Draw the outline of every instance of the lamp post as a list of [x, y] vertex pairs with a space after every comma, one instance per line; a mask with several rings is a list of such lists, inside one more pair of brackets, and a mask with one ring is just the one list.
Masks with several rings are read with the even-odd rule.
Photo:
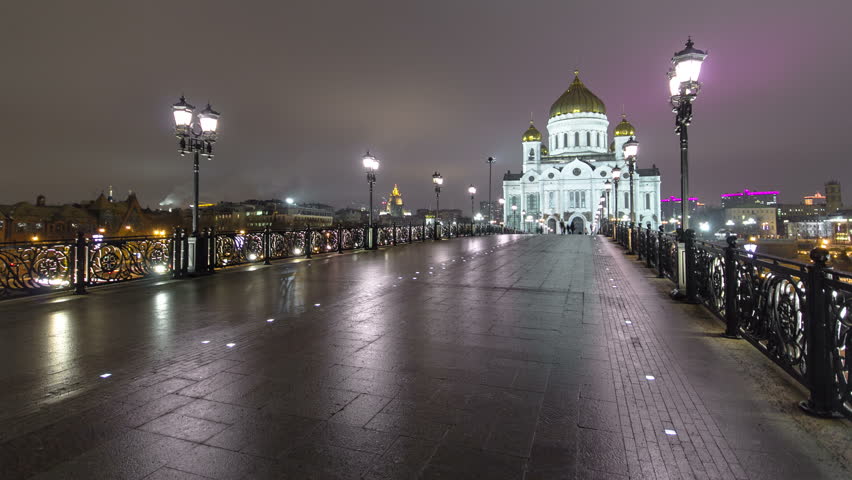
[[634, 190], [634, 178], [636, 158], [638, 151], [638, 143], [632, 135], [629, 140], [623, 145], [623, 151], [628, 164], [629, 176], [629, 204], [630, 218], [628, 242], [628, 254], [633, 254], [633, 229], [635, 225]]
[[517, 205], [512, 205], [511, 208], [513, 214], [514, 226], [516, 232], [519, 228], [517, 216], [517, 209], [518, 209]]
[[180, 96], [180, 101], [172, 106], [176, 135], [179, 140], [179, 151], [182, 157], [187, 153], [194, 153], [194, 197], [192, 223], [192, 235], [197, 237], [199, 224], [199, 157], [203, 155], [209, 159], [213, 159], [213, 145], [216, 140], [216, 132], [218, 124], [219, 113], [213, 110], [209, 102], [205, 109], [197, 115], [198, 123], [193, 123], [194, 111], [195, 107], [187, 102], [184, 96]]
[[608, 178], [604, 183], [604, 190], [606, 198], [605, 202], [606, 212], [607, 229], [609, 229], [609, 225], [611, 221], [610, 206], [609, 208], [610, 202], [610, 191], [612, 187], [612, 182]]
[[702, 63], [706, 57], [708, 53], [694, 48], [694, 44], [689, 36], [684, 49], [675, 53], [671, 61], [673, 66], [668, 72], [670, 92], [670, 103], [676, 116], [675, 131], [680, 136], [681, 168], [681, 195], [682, 201], [681, 210], [682, 218], [681, 225], [684, 232], [689, 228], [688, 203], [689, 199], [688, 176], [688, 127], [692, 119], [692, 104], [699, 92], [701, 85], [698, 80]]
[[468, 193], [470, 194], [471, 202], [471, 213], [472, 217], [470, 218], [473, 218], [475, 209], [474, 202], [475, 194], [477, 190], [476, 190], [475, 186], [471, 184], [468, 189]]
[[487, 162], [489, 166], [489, 172], [488, 195], [488, 220], [489, 224], [492, 223], [493, 218], [493, 214], [492, 198], [492, 164], [496, 161], [494, 157], [488, 157]]
[[432, 177], [432, 180], [435, 188], [436, 198], [435, 225], [435, 233], [434, 237], [435, 241], [440, 240], [438, 223], [439, 219], [439, 199], [440, 195], [441, 187], [443, 183], [443, 178], [439, 172], [435, 171]]
[[376, 172], [379, 167], [379, 162], [376, 158], [372, 156], [368, 150], [364, 157], [361, 159], [366, 173], [367, 181], [369, 185], [369, 216], [368, 225], [371, 229], [373, 225], [373, 192], [374, 184], [376, 181]]
[[621, 171], [620, 167], [615, 166], [611, 171], [612, 179], [612, 183], [614, 187], [614, 216], [616, 223], [619, 221], [618, 202], [618, 187], [620, 180], [620, 175]]
[[195, 107], [187, 102], [183, 94], [177, 103], [172, 106], [172, 111], [175, 124], [175, 134], [179, 141], [179, 151], [182, 157], [187, 153], [192, 153], [194, 158], [193, 169], [194, 192], [192, 210], [192, 234], [188, 241], [188, 250], [183, 258], [190, 265], [184, 265], [185, 270], [195, 273], [208, 271], [206, 245], [201, 244], [199, 234], [200, 204], [199, 184], [200, 156], [202, 155], [209, 159], [213, 159], [213, 146], [215, 142], [219, 116], [219, 112], [214, 111], [209, 103], [204, 110], [197, 114], [197, 122], [193, 122]]

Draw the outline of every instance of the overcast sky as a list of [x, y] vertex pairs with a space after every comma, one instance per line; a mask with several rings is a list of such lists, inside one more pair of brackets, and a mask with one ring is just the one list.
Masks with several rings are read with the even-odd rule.
[[50, 204], [91, 199], [112, 184], [120, 198], [134, 189], [144, 205], [156, 206], [165, 198], [188, 200], [191, 189], [191, 159], [178, 157], [169, 106], [183, 93], [199, 108], [209, 99], [222, 114], [215, 160], [202, 163], [202, 201], [291, 197], [341, 206], [366, 199], [367, 187], [359, 159], [368, 147], [382, 162], [376, 189], [385, 195], [398, 182], [408, 208], [432, 206], [431, 172], [438, 170], [446, 177], [441, 206], [468, 208], [467, 185], [474, 183], [486, 198], [487, 157], [494, 154], [494, 198], [499, 197], [501, 173], [521, 168], [521, 138], [531, 111], [543, 132], [550, 106], [568, 86], [577, 67], [585, 84], [606, 103], [612, 128], [624, 107], [641, 143], [639, 165], [661, 167], [664, 196], [679, 193], [679, 158], [665, 76], [670, 58], [691, 33], [697, 46], [710, 52], [701, 74], [705, 88], [696, 103], [690, 137], [691, 194], [716, 204], [720, 193], [748, 189], [780, 189], [783, 201], [796, 202], [834, 177], [846, 190], [846, 204], [852, 204], [852, 0], [607, 1], [603, 2], [468, 0], [396, 1], [101, 1], [6, 2], [0, 10], [0, 129], [2, 174], [1, 203], [33, 199], [42, 192]]

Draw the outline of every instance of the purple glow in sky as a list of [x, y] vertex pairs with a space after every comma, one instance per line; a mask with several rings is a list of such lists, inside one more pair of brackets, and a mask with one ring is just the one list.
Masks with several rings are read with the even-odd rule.
[[398, 183], [408, 208], [427, 207], [434, 202], [430, 175], [437, 169], [445, 178], [441, 206], [469, 208], [468, 185], [478, 186], [477, 200], [487, 198], [487, 156], [496, 156], [493, 196], [499, 198], [501, 174], [521, 167], [521, 137], [532, 111], [537, 126], [544, 131], [550, 106], [568, 86], [577, 67], [585, 84], [606, 103], [612, 129], [624, 107], [642, 143], [638, 166], [661, 168], [663, 196], [679, 195], [679, 157], [665, 74], [671, 57], [689, 35], [710, 54], [702, 70], [703, 90], [695, 105], [690, 137], [690, 194], [710, 200], [748, 185], [758, 190], [780, 190], [786, 202], [798, 202], [804, 193], [819, 190], [828, 179], [852, 179], [852, 164], [847, 158], [852, 76], [852, 2], [845, 0], [717, 0], [711, 3], [666, 0], [594, 2], [484, 0], [412, 2], [384, 0], [296, 2], [265, 0], [232, 1], [209, 0], [122, 2], [96, 0], [85, 2], [8, 2], [0, 35], [4, 69], [0, 121], [4, 179], [0, 203], [28, 200], [43, 192], [51, 203], [91, 199], [112, 184], [121, 198], [132, 188], [145, 205], [156, 206], [163, 198], [185, 203], [191, 191], [191, 161], [177, 155], [169, 108], [183, 92], [195, 105], [211, 104], [222, 113], [216, 159], [202, 163], [202, 201], [284, 197], [343, 205], [368, 199], [360, 158], [368, 148], [382, 162], [375, 190], [384, 196]]

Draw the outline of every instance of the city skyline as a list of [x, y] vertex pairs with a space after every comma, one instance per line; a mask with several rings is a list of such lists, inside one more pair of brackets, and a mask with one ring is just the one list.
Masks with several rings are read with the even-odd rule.
[[[705, 87], [696, 105], [690, 145], [691, 196], [716, 202], [719, 194], [746, 188], [780, 190], [782, 202], [793, 203], [834, 177], [841, 180], [852, 173], [843, 156], [847, 113], [835, 107], [849, 103], [851, 93], [835, 86], [852, 79], [852, 63], [844, 50], [851, 37], [842, 24], [852, 11], [845, 2], [826, 2], [818, 7], [773, 2], [772, 7], [724, 2], [710, 12], [684, 4], [676, 24], [660, 10], [676, 4], [647, 6], [625, 2], [608, 11], [557, 2], [536, 2], [519, 6], [471, 3], [416, 5], [404, 10], [392, 1], [339, 5], [330, 16], [323, 6], [285, 6], [260, 1], [250, 13], [235, 5], [207, 1], [197, 12], [203, 28], [190, 35], [189, 58], [175, 52], [170, 11], [143, 4], [130, 7], [110, 5], [12, 5], [10, 15], [21, 19], [2, 32], [10, 69], [3, 95], [4, 166], [17, 180], [0, 191], [0, 203], [30, 200], [42, 193], [52, 202], [68, 203], [96, 196], [111, 183], [117, 192], [138, 191], [142, 204], [154, 208], [171, 195], [186, 204], [191, 192], [191, 159], [176, 154], [169, 109], [181, 93], [198, 106], [209, 100], [223, 114], [216, 158], [201, 164], [202, 201], [291, 196], [343, 207], [354, 201], [366, 203], [367, 190], [359, 160], [368, 148], [381, 162], [376, 191], [389, 191], [395, 182], [405, 191], [407, 205], [427, 207], [435, 202], [429, 176], [438, 169], [446, 180], [440, 204], [461, 209], [469, 203], [467, 185], [476, 184], [478, 201], [487, 199], [487, 156], [495, 156], [492, 198], [499, 198], [502, 173], [521, 170], [520, 138], [531, 112], [542, 130], [552, 101], [569, 85], [574, 68], [579, 68], [586, 83], [605, 100], [612, 120], [625, 108], [642, 144], [639, 166], [661, 168], [663, 198], [679, 194], [678, 150], [664, 79], [671, 55], [690, 36], [710, 53], [702, 74]], [[565, 29], [564, 20], [584, 18]], [[522, 16], [532, 9], [542, 15]]]

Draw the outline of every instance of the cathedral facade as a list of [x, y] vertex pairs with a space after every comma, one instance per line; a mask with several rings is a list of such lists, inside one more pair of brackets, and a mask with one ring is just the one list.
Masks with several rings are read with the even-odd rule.
[[[630, 206], [630, 178], [622, 147], [636, 132], [634, 127], [624, 116], [609, 139], [609, 126], [605, 104], [582, 83], [576, 71], [575, 78], [568, 88], [551, 107], [545, 136], [532, 123], [522, 137], [521, 173], [506, 172], [503, 179], [503, 197], [506, 201], [503, 217], [506, 226], [534, 232], [542, 225], [544, 232], [559, 233], [560, 222], [574, 226], [575, 232], [592, 233], [597, 227], [594, 222], [601, 196], [609, 199], [610, 218], [629, 220]], [[637, 168], [643, 161], [641, 153], [637, 158], [633, 182], [633, 201], [636, 221], [642, 225], [650, 224], [656, 229], [660, 221], [660, 174], [655, 165], [650, 168]], [[621, 176], [618, 188], [618, 212], [615, 211], [615, 188], [606, 193], [605, 182], [612, 179], [612, 168], [621, 167]]]

